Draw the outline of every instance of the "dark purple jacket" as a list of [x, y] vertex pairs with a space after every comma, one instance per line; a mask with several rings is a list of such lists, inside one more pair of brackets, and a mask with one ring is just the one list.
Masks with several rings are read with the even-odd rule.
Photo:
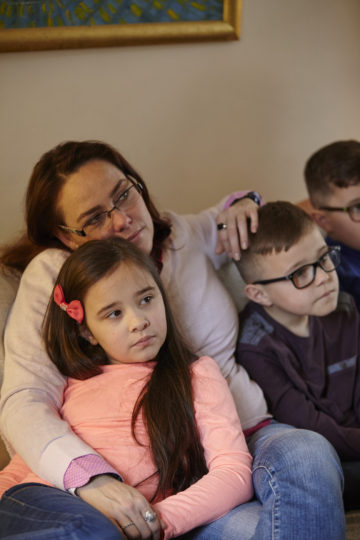
[[240, 333], [237, 348], [237, 361], [245, 367], [249, 374], [263, 389], [270, 411], [278, 421], [319, 432], [331, 442], [343, 460], [358, 460], [360, 456], [360, 380], [359, 357], [360, 350], [359, 315], [351, 297], [343, 294], [337, 310], [325, 317], [309, 317], [309, 337], [299, 337], [271, 318], [260, 305], [250, 302], [240, 315]]

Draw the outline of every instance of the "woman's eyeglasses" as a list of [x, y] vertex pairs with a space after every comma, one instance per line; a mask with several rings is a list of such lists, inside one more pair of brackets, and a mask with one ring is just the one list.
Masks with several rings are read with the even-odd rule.
[[263, 285], [288, 280], [298, 289], [302, 289], [307, 287], [312, 284], [315, 279], [317, 267], [319, 267], [324, 271], [328, 273], [334, 271], [339, 265], [341, 261], [340, 252], [340, 246], [333, 246], [326, 251], [318, 260], [313, 263], [307, 264], [302, 266], [287, 276], [264, 280], [255, 281], [253, 284], [259, 284]]
[[141, 195], [143, 188], [141, 183], [133, 181], [131, 178], [127, 177], [128, 181], [126, 188], [121, 190], [122, 191], [115, 195], [113, 202], [113, 207], [109, 210], [105, 210], [97, 213], [90, 217], [81, 230], [63, 225], [59, 225], [58, 227], [64, 230], [83, 237], [89, 236], [94, 238], [101, 237], [103, 232], [107, 229], [113, 212], [117, 211], [125, 213], [131, 208], [136, 205]]

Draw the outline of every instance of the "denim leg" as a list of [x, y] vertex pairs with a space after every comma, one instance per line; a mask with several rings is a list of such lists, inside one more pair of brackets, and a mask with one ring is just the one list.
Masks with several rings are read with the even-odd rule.
[[261, 509], [261, 505], [257, 500], [252, 502], [243, 504], [235, 508], [219, 519], [205, 526], [199, 527], [180, 537], [183, 540], [251, 540], [255, 538], [255, 531], [259, 520]]
[[342, 497], [343, 479], [341, 465], [337, 454], [330, 443], [322, 436], [312, 431], [297, 429], [287, 425], [274, 422], [254, 433], [248, 440], [249, 449], [254, 458], [253, 467], [253, 482], [256, 495], [263, 507], [254, 538], [278, 540], [300, 539], [309, 540], [345, 540], [345, 517]]
[[0, 501], [0, 539], [29, 540], [118, 540], [124, 538], [117, 528], [102, 514], [79, 498], [58, 489], [40, 484], [30, 483], [18, 485], [6, 491]]
[[258, 500], [241, 505], [211, 524], [195, 529], [180, 538], [187, 540], [345, 540], [345, 521], [342, 498], [343, 478], [340, 462], [334, 449], [322, 436], [313, 432], [274, 422], [258, 431], [247, 440], [249, 448], [254, 458], [253, 469], [253, 480], [255, 492]]

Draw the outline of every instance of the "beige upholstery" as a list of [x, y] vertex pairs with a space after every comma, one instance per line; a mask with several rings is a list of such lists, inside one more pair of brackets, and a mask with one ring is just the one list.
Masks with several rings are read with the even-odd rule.
[[245, 306], [247, 301], [244, 291], [244, 282], [239, 272], [236, 267], [236, 263], [230, 262], [219, 269], [218, 274], [219, 277], [230, 294], [233, 300], [239, 313]]
[[[19, 280], [19, 276], [14, 274], [3, 268], [0, 268], [0, 330], [1, 334], [0, 345], [0, 387], [3, 379], [4, 361], [4, 346], [3, 337], [6, 320], [11, 306], [14, 300], [18, 286]], [[9, 457], [4, 444], [0, 436], [0, 470], [9, 462]]]
[[[0, 387], [3, 379], [4, 361], [4, 341], [3, 341], [5, 325], [9, 311], [16, 295], [20, 276], [11, 272], [1, 266], [0, 271], [0, 330], [1, 334], [0, 345]], [[9, 462], [9, 456], [3, 441], [0, 436], [0, 470]]]
[[10, 459], [10, 457], [3, 441], [0, 436], [0, 470], [4, 468], [8, 463]]
[[19, 276], [14, 274], [2, 267], [0, 270], [0, 330], [1, 334], [0, 347], [0, 387], [2, 383], [4, 364], [4, 345], [3, 341], [4, 329], [8, 314], [15, 297], [17, 291], [19, 280]]

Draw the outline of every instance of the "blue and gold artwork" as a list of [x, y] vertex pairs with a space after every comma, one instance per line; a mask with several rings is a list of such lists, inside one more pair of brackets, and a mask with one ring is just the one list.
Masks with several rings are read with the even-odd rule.
[[39, 0], [19, 1], [14, 0], [6, 1], [0, 1], [0, 29], [21, 28], [37, 28], [106, 25], [114, 25], [136, 23], [195, 21], [221, 21], [223, 14], [223, 0], [87, 0], [79, 1], [61, 0], [43, 1]]

